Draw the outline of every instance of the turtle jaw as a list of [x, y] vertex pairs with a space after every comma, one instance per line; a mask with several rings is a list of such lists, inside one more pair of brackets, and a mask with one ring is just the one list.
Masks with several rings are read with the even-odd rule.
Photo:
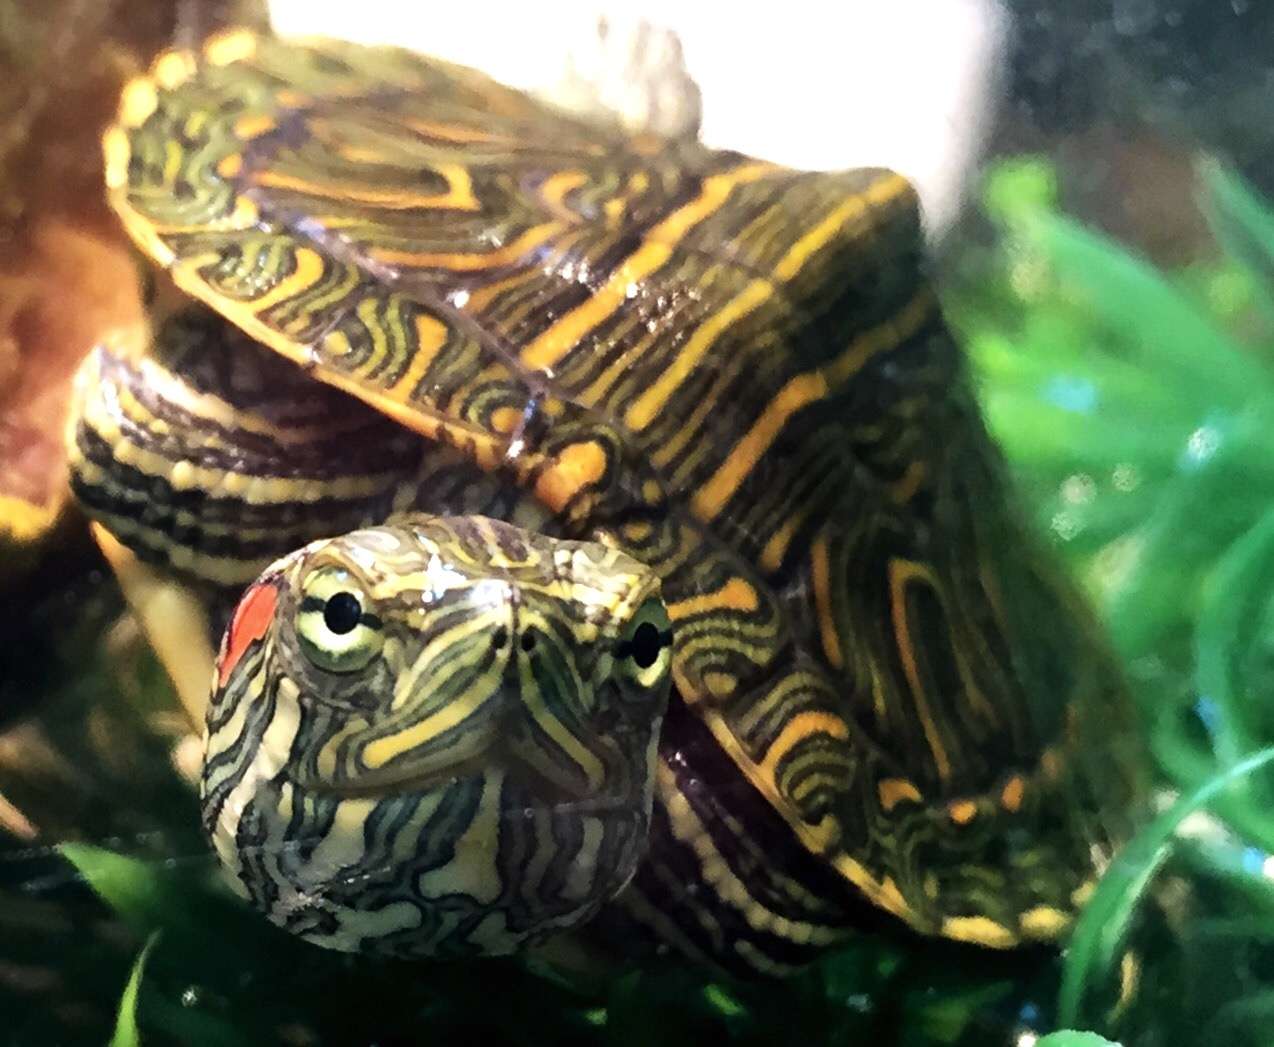
[[645, 789], [628, 787], [598, 789], [578, 776], [564, 774], [554, 766], [543, 766], [512, 748], [497, 731], [485, 749], [448, 765], [413, 768], [410, 758], [391, 774], [333, 783], [302, 779], [294, 783], [315, 793], [351, 800], [397, 797], [409, 798], [425, 796], [456, 782], [494, 776], [514, 782], [542, 805], [596, 811], [629, 809], [641, 804]]
[[435, 957], [512, 954], [588, 920], [628, 883], [645, 851], [651, 813], [650, 796], [618, 799], [549, 800], [538, 783], [532, 786], [491, 763], [398, 784], [392, 789], [341, 792], [298, 784], [284, 776], [262, 783], [237, 813], [224, 808], [209, 828], [215, 846], [241, 894], [275, 924], [324, 948], [348, 952]]

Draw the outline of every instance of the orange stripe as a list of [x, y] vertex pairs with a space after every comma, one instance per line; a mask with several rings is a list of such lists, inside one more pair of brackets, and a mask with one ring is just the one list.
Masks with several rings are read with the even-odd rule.
[[816, 608], [823, 648], [830, 664], [836, 668], [843, 667], [844, 659], [832, 612], [830, 567], [827, 537], [825, 532], [820, 532], [819, 536], [811, 545], [811, 569]]
[[736, 576], [731, 578], [721, 589], [684, 600], [668, 604], [667, 609], [671, 619], [678, 620], [698, 614], [724, 609], [747, 611], [755, 611], [759, 606], [757, 592], [745, 579]]
[[368, 247], [368, 255], [376, 261], [386, 264], [413, 267], [431, 267], [459, 271], [469, 271], [493, 268], [518, 262], [529, 252], [541, 246], [567, 227], [562, 223], [554, 221], [530, 227], [513, 241], [486, 253], [431, 253], [372, 247]]
[[526, 346], [521, 355], [524, 365], [536, 369], [550, 369], [569, 353], [591, 331], [611, 317], [629, 298], [629, 288], [665, 264], [682, 238], [693, 228], [719, 210], [736, 187], [761, 178], [775, 170], [772, 164], [753, 163], [705, 179], [699, 194], [694, 200], [673, 212], [649, 231], [638, 248], [616, 267], [607, 280], [588, 300], [565, 314]]
[[926, 699], [911, 638], [905, 607], [904, 587], [909, 578], [918, 578], [926, 582], [931, 580], [925, 568], [909, 561], [893, 559], [889, 566], [892, 617], [897, 647], [912, 693], [914, 705], [927, 741], [932, 752], [938, 774], [945, 781], [950, 779], [952, 767]]
[[391, 396], [405, 400], [423, 377], [447, 340], [449, 329], [445, 324], [429, 314], [419, 313], [415, 317], [415, 325], [417, 334], [416, 347], [409, 367], [387, 392]]
[[861, 335], [827, 367], [795, 376], [776, 394], [747, 433], [735, 445], [722, 464], [691, 501], [700, 520], [709, 521], [718, 515], [771, 445], [793, 414], [827, 395], [830, 390], [843, 384], [875, 354], [897, 345], [912, 334], [931, 310], [932, 294], [926, 289], [920, 293], [893, 319]]
[[762, 774], [774, 780], [779, 763], [793, 748], [812, 735], [824, 734], [843, 741], [849, 737], [848, 727], [841, 717], [822, 711], [805, 711], [789, 719], [776, 739], [768, 748], [762, 761], [757, 765]]
[[448, 187], [444, 193], [421, 194], [405, 189], [378, 189], [345, 183], [330, 185], [301, 178], [278, 171], [266, 170], [255, 173], [252, 180], [258, 186], [296, 191], [309, 196], [368, 204], [389, 209], [430, 208], [469, 211], [478, 211], [480, 206], [473, 193], [471, 177], [461, 164], [437, 164], [429, 170], [444, 178]]
[[882, 809], [887, 812], [892, 810], [897, 804], [904, 801], [916, 803], [922, 802], [923, 797], [918, 788], [910, 780], [895, 778], [889, 778], [880, 780], [877, 787], [878, 795]]

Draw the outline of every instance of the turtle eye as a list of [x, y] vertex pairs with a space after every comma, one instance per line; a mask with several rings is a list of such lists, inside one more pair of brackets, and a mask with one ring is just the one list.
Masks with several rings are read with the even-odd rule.
[[663, 602], [658, 598], [649, 600], [641, 606], [633, 617], [616, 647], [614, 654], [617, 671], [643, 688], [651, 688], [660, 683], [667, 673], [671, 662], [672, 642], [671, 624]]
[[347, 570], [331, 566], [318, 568], [302, 581], [302, 595], [296, 623], [296, 633], [300, 647], [307, 659], [319, 668], [330, 672], [346, 673], [364, 669], [377, 655], [383, 646], [383, 621], [371, 610], [371, 602], [355, 578]]

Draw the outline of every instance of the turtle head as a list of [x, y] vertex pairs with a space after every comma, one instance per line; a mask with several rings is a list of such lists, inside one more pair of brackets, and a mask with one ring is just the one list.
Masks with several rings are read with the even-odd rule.
[[201, 794], [205, 827], [241, 890], [275, 922], [320, 944], [339, 949], [440, 955], [505, 953], [586, 919], [627, 883], [644, 851], [652, 800], [656, 743], [669, 694], [670, 628], [656, 575], [629, 556], [600, 544], [554, 540], [483, 518], [402, 517], [395, 523], [312, 544], [272, 565], [243, 595], [222, 642], [209, 712]]

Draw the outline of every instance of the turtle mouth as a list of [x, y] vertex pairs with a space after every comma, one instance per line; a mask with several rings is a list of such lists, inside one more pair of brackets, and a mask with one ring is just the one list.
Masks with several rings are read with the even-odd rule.
[[300, 783], [307, 789], [344, 800], [371, 800], [433, 793], [462, 781], [473, 780], [499, 774], [521, 786], [546, 807], [587, 811], [630, 809], [638, 800], [632, 796], [602, 793], [583, 787], [574, 787], [509, 753], [485, 752], [442, 768], [420, 771], [405, 767], [397, 773], [369, 776], [357, 781], [334, 782], [306, 781]]

